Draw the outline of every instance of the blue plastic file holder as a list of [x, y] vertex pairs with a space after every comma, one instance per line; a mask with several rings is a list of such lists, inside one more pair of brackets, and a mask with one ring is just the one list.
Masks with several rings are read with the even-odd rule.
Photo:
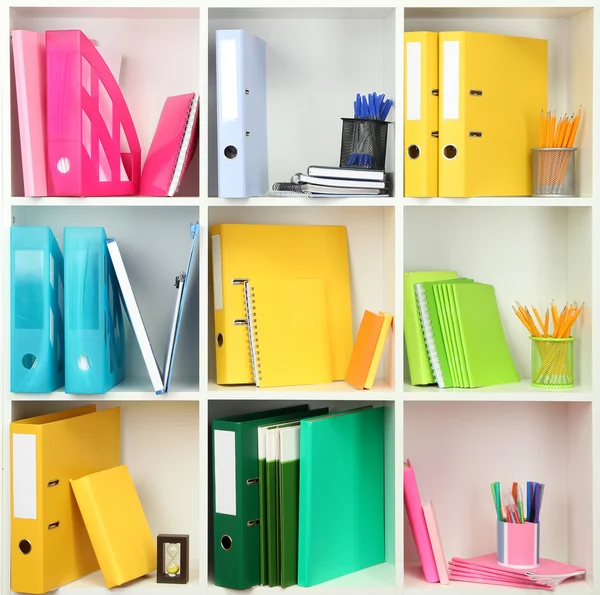
[[124, 325], [118, 282], [106, 245], [107, 237], [103, 227], [65, 227], [64, 231], [65, 285], [65, 394], [104, 394], [124, 379], [125, 364]]
[[11, 363], [10, 367], [11, 391], [17, 393], [48, 393], [64, 386], [64, 331], [62, 311], [63, 305], [63, 256], [54, 235], [49, 227], [27, 226], [12, 226], [10, 235], [11, 253], [11, 334], [10, 341]]

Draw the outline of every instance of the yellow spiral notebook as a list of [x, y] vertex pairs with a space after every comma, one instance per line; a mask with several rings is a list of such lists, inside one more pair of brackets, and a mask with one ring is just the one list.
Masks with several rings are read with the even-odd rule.
[[157, 556], [156, 543], [148, 525], [143, 509], [133, 482], [126, 466], [122, 465], [100, 472], [91, 474], [76, 480], [71, 480], [71, 485], [107, 587], [111, 588], [125, 583], [156, 570]]
[[269, 387], [326, 383], [333, 381], [331, 343], [327, 312], [327, 306], [324, 282], [319, 279], [293, 279], [289, 280], [272, 280], [246, 281], [244, 289], [248, 327], [249, 349], [255, 384], [260, 387]]

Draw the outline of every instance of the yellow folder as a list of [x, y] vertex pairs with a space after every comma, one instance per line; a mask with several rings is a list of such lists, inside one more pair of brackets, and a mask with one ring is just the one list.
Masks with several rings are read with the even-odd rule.
[[249, 324], [251, 352], [255, 383], [260, 387], [269, 387], [326, 383], [332, 381], [332, 363], [325, 291], [323, 282], [319, 279], [296, 279], [292, 280], [276, 280], [248, 281], [246, 288], [246, 305]]
[[538, 145], [540, 112], [547, 107], [547, 40], [472, 32], [439, 32], [440, 82], [439, 147], [439, 197], [504, 196], [530, 196], [532, 192], [532, 149]]
[[98, 563], [71, 488], [69, 481], [120, 464], [120, 411], [118, 407], [96, 412], [96, 406], [92, 405], [13, 422], [10, 427], [11, 487], [11, 589], [16, 592], [36, 594], [45, 593], [78, 579], [98, 569]]
[[388, 334], [392, 324], [393, 316], [390, 314], [385, 312], [379, 311], [379, 316], [383, 316], [384, 318], [379, 337], [376, 345], [375, 350], [364, 386], [365, 389], [372, 389], [383, 352]]
[[156, 543], [148, 525], [140, 500], [126, 465], [121, 466], [91, 474], [71, 482], [74, 493], [88, 532], [107, 587], [111, 588], [125, 583], [156, 570], [157, 556]]
[[438, 33], [422, 31], [418, 32], [405, 32], [404, 37], [405, 47], [404, 60], [405, 74], [404, 99], [404, 195], [408, 197], [436, 197], [438, 193]]
[[344, 226], [263, 225], [255, 224], [220, 224], [211, 227], [216, 362], [217, 384], [253, 384], [252, 362], [249, 357], [244, 295], [244, 278], [254, 281], [302, 278], [320, 279], [324, 283], [331, 342], [332, 370], [333, 380], [343, 380], [352, 353], [353, 341], [347, 232]]

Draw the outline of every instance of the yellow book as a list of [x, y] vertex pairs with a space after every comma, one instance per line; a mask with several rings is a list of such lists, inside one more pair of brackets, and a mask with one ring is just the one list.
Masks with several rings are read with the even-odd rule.
[[70, 482], [107, 587], [111, 588], [125, 583], [156, 570], [157, 556], [156, 543], [150, 530], [140, 501], [134, 485], [126, 466], [123, 465], [97, 473], [92, 474]]
[[245, 298], [249, 332], [250, 354], [254, 379], [257, 386], [266, 387], [315, 384], [332, 382], [332, 359], [324, 282], [318, 279], [277, 280], [248, 281], [245, 285]]
[[254, 281], [311, 278], [321, 280], [325, 287], [327, 316], [330, 332], [333, 380], [343, 380], [349, 363], [353, 345], [352, 319], [347, 231], [344, 226], [222, 224], [211, 226], [214, 314], [215, 325], [216, 375], [218, 384], [253, 384], [253, 374], [248, 355], [248, 334], [245, 322], [244, 278]]
[[532, 150], [539, 142], [539, 112], [547, 107], [548, 69], [547, 40], [474, 32], [439, 32], [440, 86], [439, 109], [439, 169], [438, 184], [440, 197], [507, 196], [532, 196]]
[[119, 465], [120, 461], [120, 409], [116, 407], [96, 412], [96, 405], [91, 405], [12, 422], [10, 426], [11, 562], [11, 590], [15, 592], [38, 594], [46, 593], [98, 570], [98, 562], [69, 483], [70, 480]]
[[438, 85], [438, 33], [434, 32], [419, 31], [404, 33], [405, 51], [404, 58], [405, 72], [404, 101], [404, 195], [408, 197], [436, 197], [438, 193], [438, 114], [439, 110]]
[[386, 342], [387, 336], [391, 326], [393, 318], [391, 314], [379, 311], [379, 315], [384, 317], [383, 323], [375, 349], [364, 387], [366, 389], [371, 389], [373, 386], [375, 378]]

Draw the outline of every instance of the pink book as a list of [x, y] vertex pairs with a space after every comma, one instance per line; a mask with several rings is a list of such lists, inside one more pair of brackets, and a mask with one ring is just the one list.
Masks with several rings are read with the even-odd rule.
[[12, 43], [14, 59], [14, 70], [18, 115], [22, 165], [25, 196], [47, 196], [46, 159], [46, 63], [45, 34], [26, 30], [12, 30]]
[[143, 167], [140, 190], [141, 195], [154, 196], [174, 196], [177, 192], [184, 174], [197, 146], [198, 140], [198, 121], [199, 103], [198, 96], [194, 93], [168, 97], [163, 107], [156, 130]]
[[455, 581], [468, 582], [482, 584], [516, 587], [530, 589], [554, 590], [554, 587], [537, 584], [534, 582], [527, 583], [522, 581], [507, 579], [506, 581], [499, 578], [489, 578], [484, 576], [480, 576], [468, 574], [458, 573], [451, 571], [450, 576], [450, 580]]
[[449, 584], [448, 572], [440, 536], [436, 517], [432, 502], [430, 501], [427, 503], [423, 504], [423, 510], [426, 523], [435, 561], [440, 583], [443, 584]]
[[426, 582], [439, 582], [439, 577], [422, 505], [414, 471], [409, 459], [404, 467], [404, 500], [408, 518], [425, 578]]

